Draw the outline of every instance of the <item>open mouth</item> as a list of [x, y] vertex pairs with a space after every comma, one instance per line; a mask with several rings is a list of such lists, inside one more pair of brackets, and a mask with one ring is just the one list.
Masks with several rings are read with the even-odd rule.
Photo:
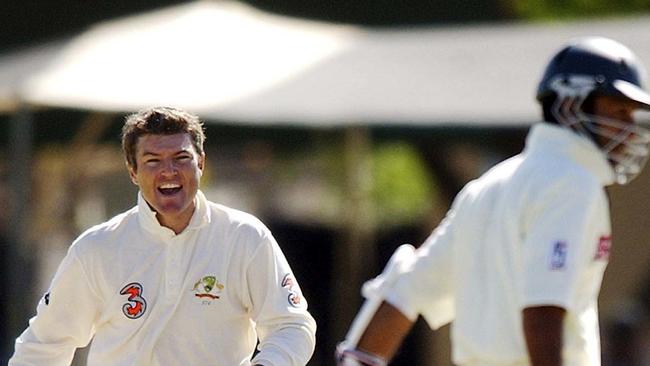
[[179, 192], [182, 188], [183, 187], [179, 184], [173, 183], [167, 183], [158, 187], [158, 191], [162, 194], [166, 196], [174, 195], [175, 194]]

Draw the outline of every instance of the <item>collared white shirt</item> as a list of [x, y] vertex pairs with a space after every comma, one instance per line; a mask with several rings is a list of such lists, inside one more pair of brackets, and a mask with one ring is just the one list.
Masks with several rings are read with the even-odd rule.
[[452, 321], [452, 342], [454, 363], [461, 365], [528, 365], [528, 359], [522, 325], [522, 309], [533, 306], [552, 305], [565, 308], [563, 364], [569, 366], [594, 366], [600, 364], [600, 356], [597, 299], [611, 244], [609, 208], [604, 187], [614, 181], [613, 171], [602, 152], [590, 141], [559, 126], [543, 123], [532, 128], [522, 153], [495, 166], [481, 177], [467, 185], [457, 197], [448, 215], [417, 252], [418, 258], [413, 268], [400, 278], [386, 299], [413, 320], [421, 313], [433, 329]]
[[267, 366], [306, 365], [314, 350], [316, 325], [307, 310], [307, 303], [283, 254], [270, 232], [261, 222], [251, 215], [210, 202], [198, 191], [195, 211], [187, 228], [177, 235], [157, 222], [156, 215], [140, 195], [136, 207], [85, 232], [74, 242], [55, 275], [47, 295], [41, 300], [28, 328], [16, 341], [16, 350], [9, 365], [70, 365], [75, 347], [83, 347], [92, 339], [88, 360], [88, 366], [145, 365], [248, 365], [259, 337], [259, 352], [253, 361]]

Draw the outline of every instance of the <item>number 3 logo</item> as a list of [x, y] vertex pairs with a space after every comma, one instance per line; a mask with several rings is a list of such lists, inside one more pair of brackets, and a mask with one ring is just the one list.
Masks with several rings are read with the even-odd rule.
[[130, 283], [123, 287], [121, 291], [120, 290], [120, 295], [129, 295], [128, 300], [129, 302], [124, 304], [122, 308], [123, 312], [128, 318], [132, 319], [136, 319], [140, 317], [144, 314], [147, 305], [146, 300], [142, 297], [143, 289], [142, 285], [134, 282], [135, 283]]

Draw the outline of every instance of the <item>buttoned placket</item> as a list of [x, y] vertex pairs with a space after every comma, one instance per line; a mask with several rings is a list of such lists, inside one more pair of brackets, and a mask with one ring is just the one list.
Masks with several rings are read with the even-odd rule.
[[177, 299], [180, 292], [183, 281], [183, 272], [181, 267], [183, 260], [183, 252], [184, 248], [181, 237], [184, 235], [175, 235], [166, 241], [166, 266], [165, 270], [166, 280], [166, 298], [171, 301]]

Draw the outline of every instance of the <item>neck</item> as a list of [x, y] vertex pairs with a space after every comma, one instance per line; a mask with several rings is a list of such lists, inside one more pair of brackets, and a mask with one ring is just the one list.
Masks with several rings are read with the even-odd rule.
[[180, 234], [189, 224], [193, 215], [195, 208], [193, 208], [184, 213], [174, 217], [165, 216], [158, 214], [157, 216], [158, 220], [161, 225], [170, 229], [176, 234]]
[[157, 220], [161, 226], [171, 229], [177, 235], [181, 233], [189, 225], [197, 205], [194, 204], [183, 212], [176, 214], [164, 214], [155, 210], [147, 201], [147, 204], [155, 214]]

